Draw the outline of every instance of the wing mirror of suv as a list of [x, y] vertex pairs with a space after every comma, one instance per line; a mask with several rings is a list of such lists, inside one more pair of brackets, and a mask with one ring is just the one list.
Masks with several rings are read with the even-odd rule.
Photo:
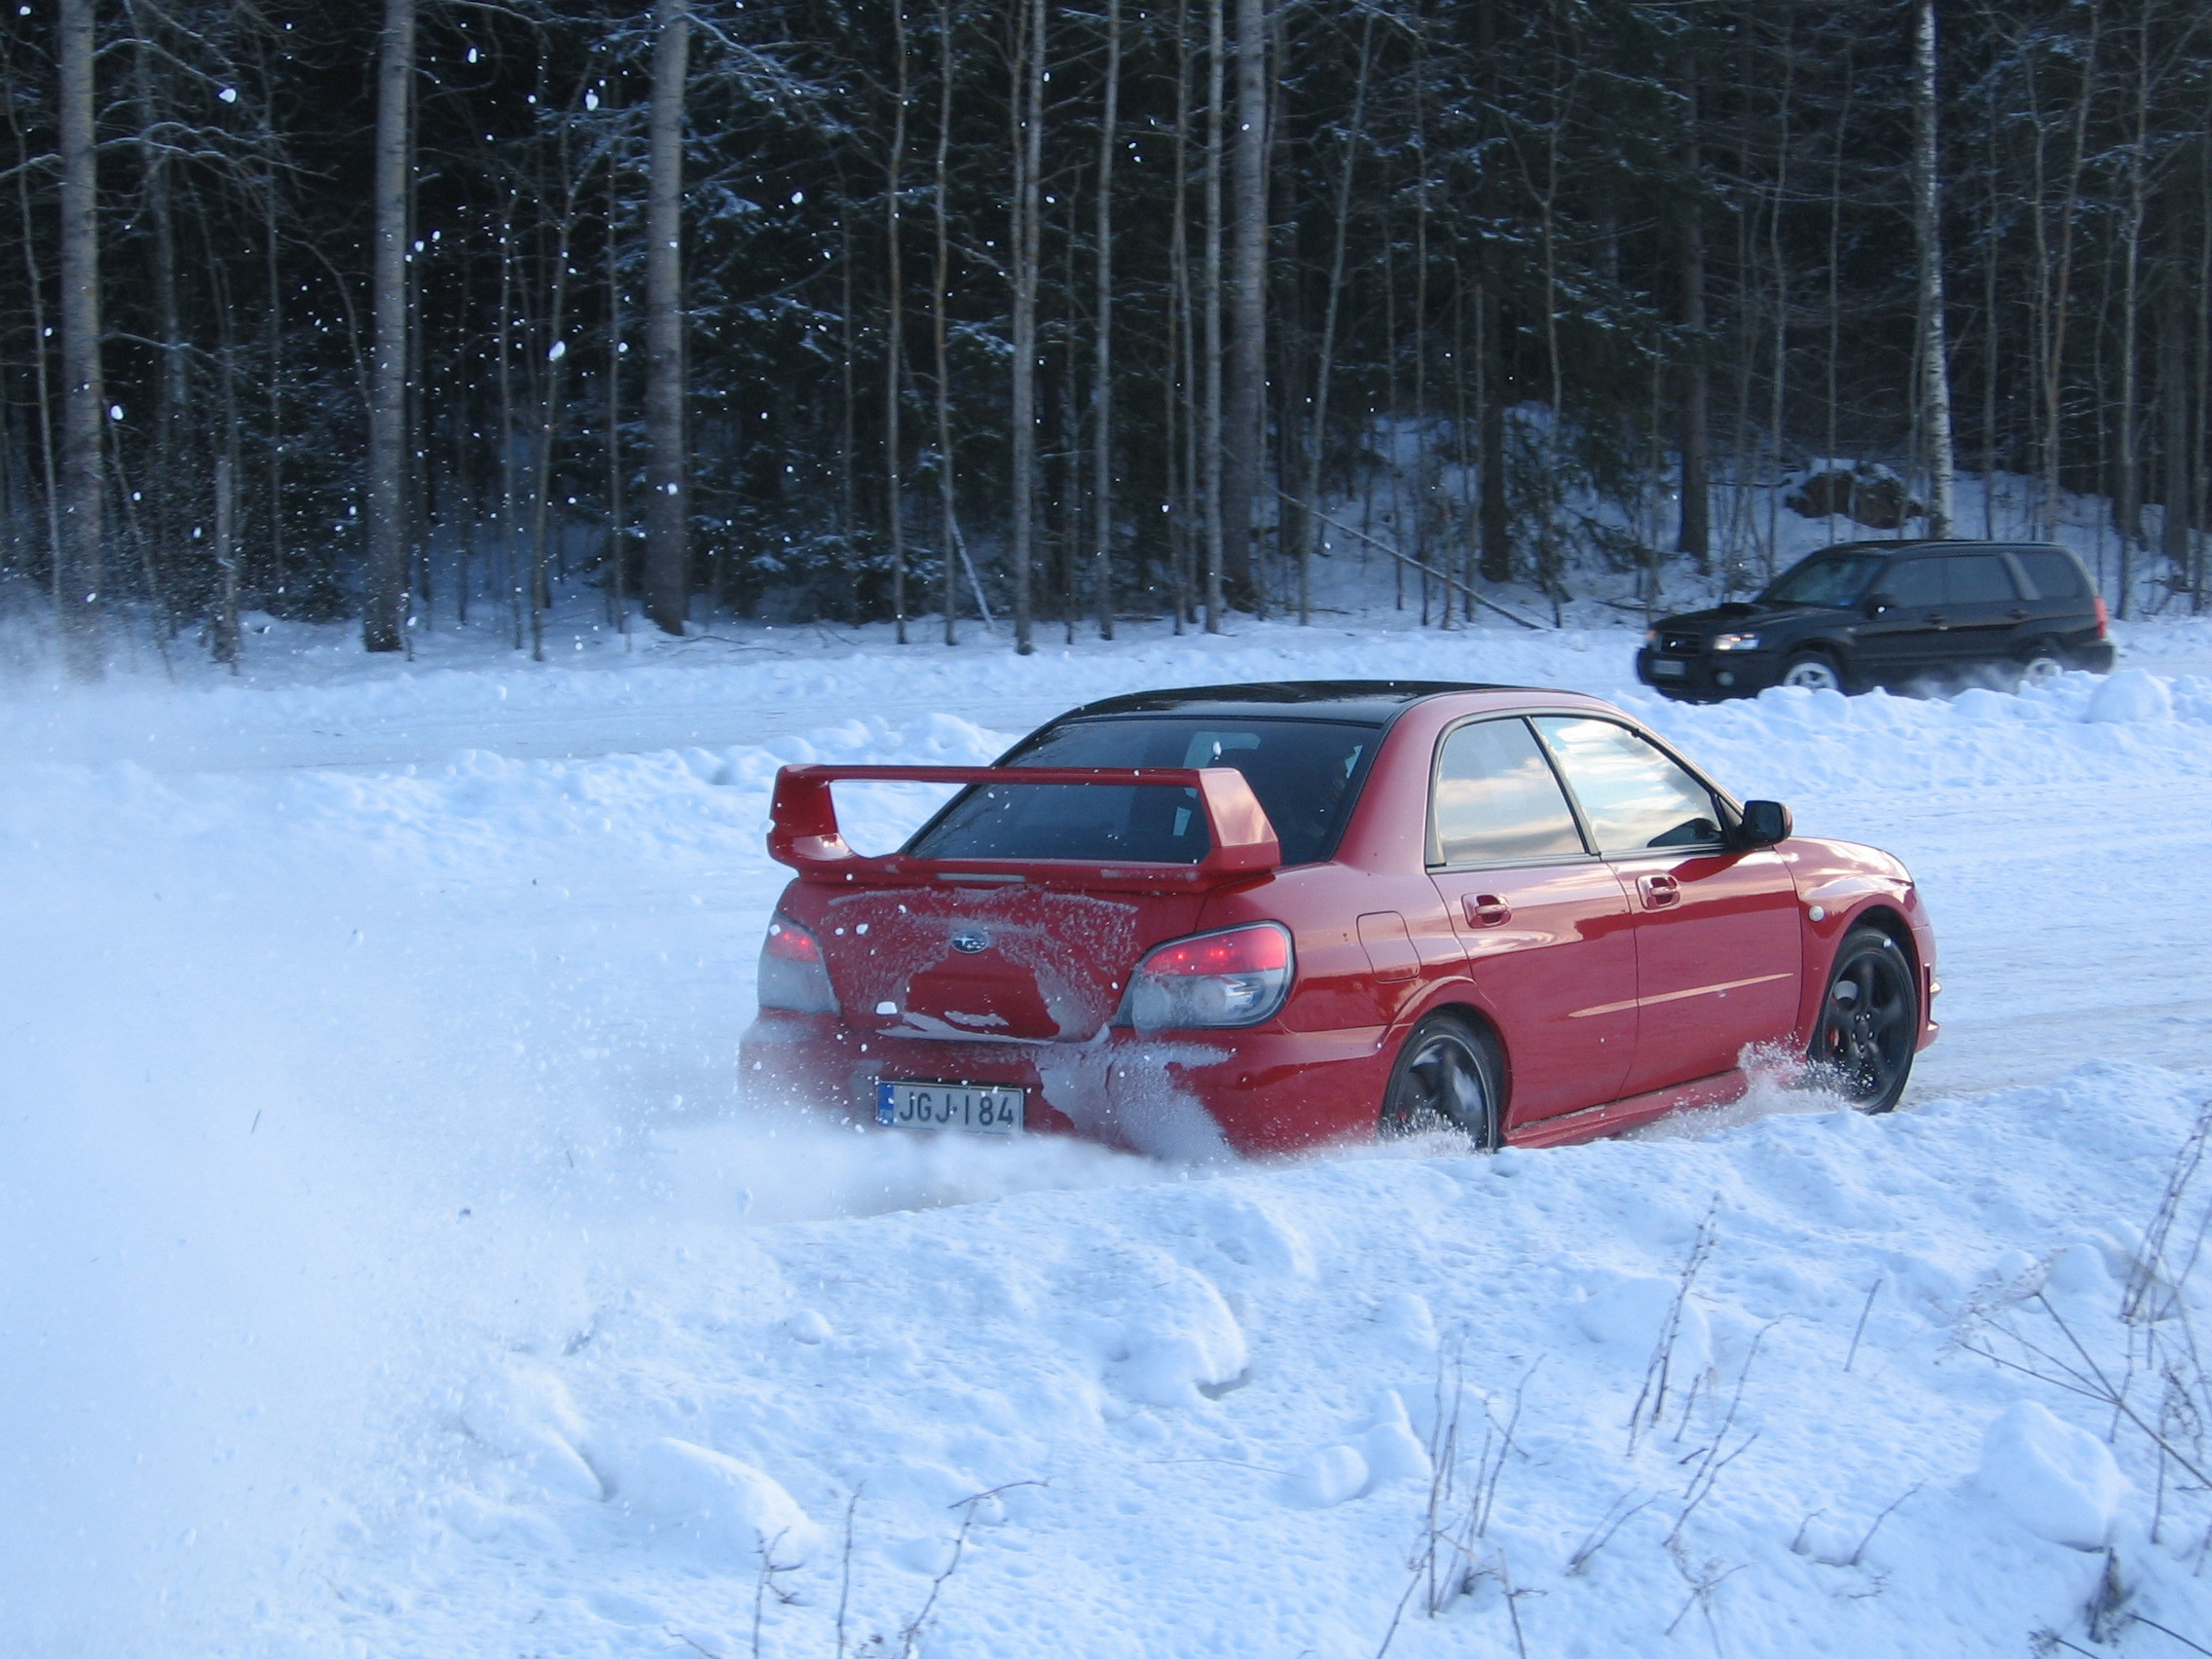
[[1774, 800], [1755, 799], [1745, 801], [1733, 840], [1742, 848], [1754, 849], [1771, 846], [1789, 837], [1793, 828], [1792, 814], [1785, 804]]
[[1889, 595], [1876, 593], [1868, 596], [1864, 601], [1862, 608], [1863, 614], [1869, 618], [1876, 618], [1892, 608], [1895, 602]]

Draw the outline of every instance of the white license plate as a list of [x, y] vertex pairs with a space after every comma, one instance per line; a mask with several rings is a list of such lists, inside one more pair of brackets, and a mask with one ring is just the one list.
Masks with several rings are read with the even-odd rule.
[[933, 1083], [879, 1082], [876, 1087], [876, 1121], [880, 1126], [916, 1129], [953, 1129], [989, 1134], [1014, 1135], [1024, 1129], [1025, 1091], [1018, 1088], [963, 1086]]
[[1684, 678], [1687, 673], [1687, 664], [1680, 661], [1666, 659], [1653, 659], [1649, 665], [1654, 678]]

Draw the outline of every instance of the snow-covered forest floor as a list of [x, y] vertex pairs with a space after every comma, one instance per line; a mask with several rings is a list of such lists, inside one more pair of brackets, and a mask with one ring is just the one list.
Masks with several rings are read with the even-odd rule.
[[[1174, 640], [1160, 623], [1018, 661], [991, 640], [893, 648], [884, 630], [724, 624], [682, 644], [612, 636], [582, 607], [561, 615], [544, 668], [451, 630], [423, 637], [413, 664], [364, 658], [346, 633], [277, 625], [249, 638], [246, 678], [142, 658], [92, 690], [53, 693], [27, 646], [0, 666], [0, 1646], [36, 1655], [1200, 1655], [2027, 1654], [2036, 1632], [2150, 1656], [2212, 1645], [2202, 1419], [2212, 1395], [2179, 1343], [2212, 1280], [2150, 1296], [2151, 1322], [2118, 1313], [2212, 1078], [2212, 624], [2125, 627], [2121, 675], [1929, 700], [1773, 692], [1753, 703], [1677, 709], [1634, 685], [1635, 617], [1554, 632], [1416, 630], [1387, 612]], [[793, 758], [978, 761], [1058, 708], [1150, 684], [1379, 675], [1567, 685], [1619, 699], [1745, 793], [1788, 800], [1803, 830], [1876, 841], [1912, 865], [1939, 929], [1944, 1030], [1898, 1116], [1868, 1121], [1774, 1088], [1721, 1118], [1597, 1147], [1474, 1160], [1445, 1145], [1265, 1167], [1184, 1170], [1074, 1145], [899, 1141], [746, 1115], [734, 1097], [758, 940], [783, 876], [760, 842], [773, 768]], [[2120, 1413], [1975, 1350], [2048, 1372], [2091, 1354], [2174, 1455]], [[2176, 1272], [2210, 1194], [2192, 1190], [2170, 1246]], [[1646, 1381], [1674, 1330], [1658, 1421]]]

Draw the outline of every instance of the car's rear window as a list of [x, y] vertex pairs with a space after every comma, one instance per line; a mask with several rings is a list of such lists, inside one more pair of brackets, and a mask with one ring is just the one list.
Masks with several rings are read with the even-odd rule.
[[1857, 604], [1873, 574], [1886, 561], [1882, 554], [1817, 554], [1792, 567], [1767, 588], [1761, 598], [1773, 604], [1848, 608]]
[[2014, 553], [2034, 588], [2036, 597], [2048, 600], [2079, 599], [2083, 591], [2082, 572], [2074, 559], [2066, 553], [2053, 550], [2021, 550]]
[[[1000, 763], [1010, 767], [1233, 767], [1243, 773], [1276, 830], [1286, 866], [1316, 862], [1332, 854], [1382, 733], [1380, 727], [1315, 720], [1147, 717], [1072, 720], [1047, 728], [1021, 744]], [[1050, 859], [1108, 863], [1195, 864], [1210, 850], [1204, 819], [1193, 790], [1121, 785], [990, 785], [975, 786], [956, 798], [907, 845], [909, 855], [939, 859]]]

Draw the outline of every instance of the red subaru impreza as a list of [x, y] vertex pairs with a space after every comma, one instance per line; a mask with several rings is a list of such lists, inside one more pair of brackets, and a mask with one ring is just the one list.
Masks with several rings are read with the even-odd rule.
[[[801, 1102], [893, 1128], [1071, 1133], [1157, 1155], [1204, 1158], [1450, 1128], [1489, 1147], [1580, 1140], [1742, 1093], [1754, 1045], [1806, 1054], [1823, 1084], [1869, 1111], [1896, 1104], [1917, 1050], [1933, 1041], [1934, 940], [1912, 878], [1896, 858], [1862, 845], [1797, 836], [1780, 803], [1737, 800], [1618, 708], [1576, 693], [1442, 682], [1324, 682], [1183, 688], [1095, 702], [1048, 723], [989, 768], [786, 766], [777, 780], [769, 851], [799, 873], [782, 895], [759, 958], [759, 1014], [742, 1046], [748, 1095]], [[925, 781], [966, 786], [896, 854], [860, 856], [840, 836], [831, 787], [839, 780]]]

